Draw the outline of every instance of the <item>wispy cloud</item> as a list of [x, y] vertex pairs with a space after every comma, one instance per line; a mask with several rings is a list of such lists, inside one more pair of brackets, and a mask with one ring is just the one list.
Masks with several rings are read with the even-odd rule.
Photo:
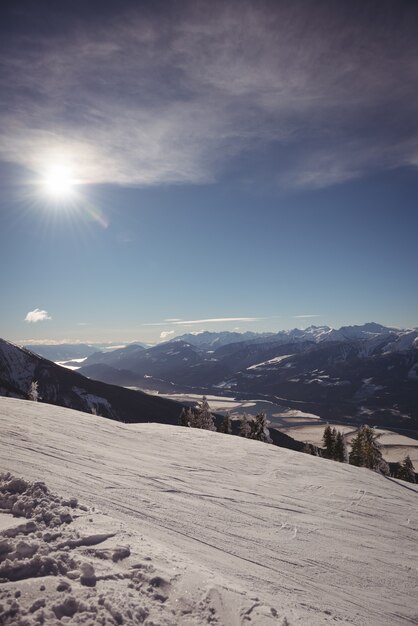
[[245, 322], [253, 322], [265, 319], [260, 317], [223, 317], [221, 318], [212, 318], [193, 320], [184, 320], [178, 321], [173, 323], [177, 325], [190, 325], [208, 323], [215, 323], [234, 322], [238, 321]]
[[167, 325], [168, 322], [174, 325], [184, 326], [191, 325], [209, 323], [219, 323], [234, 322], [238, 321], [243, 322], [254, 322], [262, 320], [267, 318], [261, 317], [222, 317], [220, 318], [211, 318], [192, 320], [177, 320], [170, 322], [166, 320], [162, 322], [144, 323], [143, 326], [160, 326]]
[[351, 2], [336, 11], [333, 2], [313, 3], [241, 2], [225, 3], [187, 2], [177, 4], [177, 13], [141, 14], [139, 8], [102, 18], [73, 22], [67, 15], [68, 28], [51, 38], [26, 32], [4, 37], [2, 60], [4, 69], [0, 85], [3, 96], [1, 158], [38, 171], [50, 161], [66, 160], [86, 182], [137, 185], [210, 182], [248, 151], [268, 153], [268, 171], [281, 184], [310, 187], [321, 187], [358, 177], [371, 170], [418, 164], [418, 133], [415, 122], [418, 112], [418, 43], [415, 30], [417, 15], [415, 3], [404, 3], [402, 8], [370, 1], [366, 10], [351, 7]]
[[34, 323], [42, 321], [50, 320], [52, 319], [51, 317], [46, 310], [41, 310], [37, 308], [32, 311], [29, 311], [26, 316], [24, 320], [25, 321], [29, 323]]
[[292, 316], [296, 319], [314, 318], [317, 318], [322, 316], [318, 314], [301, 314], [303, 315], [298, 315]]
[[160, 334], [160, 339], [165, 339], [170, 336], [174, 334], [174, 331], [162, 331]]

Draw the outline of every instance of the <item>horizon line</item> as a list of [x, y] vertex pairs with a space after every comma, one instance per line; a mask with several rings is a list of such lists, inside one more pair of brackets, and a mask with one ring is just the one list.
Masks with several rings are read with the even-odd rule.
[[403, 331], [407, 332], [417, 330], [418, 326], [405, 327], [389, 326], [371, 321], [373, 322], [365, 322], [361, 324], [345, 324], [337, 328], [326, 324], [316, 326], [312, 325], [302, 328], [296, 326], [288, 329], [281, 329], [277, 331], [264, 331], [234, 330], [214, 331], [206, 330], [187, 332], [181, 334], [166, 341], [148, 341], [140, 339], [113, 340], [102, 340], [94, 339], [95, 340], [74, 339], [27, 339], [14, 340], [2, 338], [6, 341], [19, 345], [76, 345], [80, 344], [93, 345], [97, 345], [120, 346], [124, 344], [128, 345], [138, 343], [142, 343], [150, 345], [150, 346], [175, 340], [189, 334], [198, 335], [205, 333], [216, 334], [222, 333], [243, 335], [249, 332], [255, 335], [276, 335], [282, 333], [287, 333], [296, 330], [306, 330], [310, 328], [326, 328], [337, 331], [349, 327], [361, 327], [370, 324], [375, 324], [391, 330]]

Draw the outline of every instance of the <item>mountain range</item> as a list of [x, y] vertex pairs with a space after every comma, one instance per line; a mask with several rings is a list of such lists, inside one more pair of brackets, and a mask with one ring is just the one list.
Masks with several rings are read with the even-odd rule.
[[372, 322], [359, 326], [345, 326], [337, 330], [326, 326], [312, 326], [304, 330], [297, 329], [271, 334], [247, 334], [237, 341], [237, 333], [231, 333], [231, 340], [228, 344], [228, 333], [209, 333], [189, 334], [149, 348], [133, 344], [111, 352], [99, 352], [88, 356], [78, 371], [87, 377], [115, 384], [163, 391], [225, 394], [269, 399], [314, 413], [326, 419], [352, 420], [387, 427], [414, 430], [418, 429], [418, 329], [400, 330]]

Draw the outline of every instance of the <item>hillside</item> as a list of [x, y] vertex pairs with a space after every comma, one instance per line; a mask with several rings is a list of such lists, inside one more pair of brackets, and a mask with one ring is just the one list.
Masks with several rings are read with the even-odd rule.
[[59, 366], [29, 351], [4, 340], [0, 339], [0, 395], [26, 399], [32, 381], [37, 381], [39, 396], [42, 401], [90, 413], [95, 412], [99, 415], [120, 421], [135, 422], [143, 422], [152, 421], [176, 424], [182, 407], [175, 402], [138, 391], [134, 391], [97, 381], [91, 380], [80, 374]]
[[[40, 614], [45, 624], [55, 624], [63, 615], [70, 624], [90, 623], [95, 619], [111, 624], [220, 625], [298, 625], [349, 624], [359, 626], [392, 626], [417, 622], [417, 488], [361, 469], [226, 435], [159, 424], [124, 424], [54, 406], [0, 397], [0, 471], [8, 471], [29, 481], [44, 481], [50, 490], [68, 502], [44, 492], [34, 524], [10, 530], [3, 548], [12, 560], [1, 563], [2, 578], [15, 578], [0, 585], [0, 602], [4, 624], [35, 624]], [[0, 489], [0, 506], [11, 508], [11, 492], [26, 508], [34, 506], [34, 494], [43, 488], [3, 479]], [[53, 510], [54, 532], [45, 527], [49, 507]], [[0, 522], [9, 529], [14, 520], [3, 513]], [[56, 571], [60, 576], [33, 577]]]

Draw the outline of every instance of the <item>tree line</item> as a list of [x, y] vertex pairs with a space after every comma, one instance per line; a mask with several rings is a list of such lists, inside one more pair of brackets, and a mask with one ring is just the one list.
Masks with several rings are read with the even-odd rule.
[[[311, 444], [305, 444], [304, 452], [339, 462], [367, 468], [387, 476], [391, 475], [402, 480], [416, 483], [414, 466], [408, 454], [402, 462], [389, 465], [383, 458], [381, 447], [379, 440], [380, 436], [372, 427], [366, 425], [359, 427], [351, 441], [351, 448], [349, 452], [342, 432], [327, 424], [322, 437], [323, 448], [319, 448]], [[232, 422], [228, 411], [223, 418], [217, 430], [206, 396], [203, 396], [202, 401], [195, 407], [183, 408], [179, 418], [179, 425], [186, 427], [203, 429], [220, 432], [226, 434], [233, 434]], [[265, 413], [259, 413], [254, 417], [244, 414], [239, 421], [238, 435], [245, 438], [261, 441], [268, 443], [273, 443], [269, 432], [267, 419]]]
[[[217, 428], [206, 397], [204, 395], [202, 401], [195, 407], [183, 408], [179, 418], [179, 425], [186, 427], [203, 429], [220, 432], [226, 434], [233, 434], [231, 418], [228, 411], [224, 416], [218, 430]], [[259, 413], [253, 418], [244, 414], [240, 422], [238, 434], [245, 438], [257, 440], [267, 443], [273, 443], [269, 433], [267, 418], [264, 413]]]
[[390, 466], [383, 458], [380, 441], [381, 434], [376, 433], [375, 429], [366, 425], [360, 427], [351, 441], [351, 450], [349, 454], [344, 439], [343, 433], [327, 424], [324, 430], [322, 440], [324, 447], [322, 456], [326, 458], [341, 462], [345, 462], [360, 467], [364, 467], [380, 473], [387, 476], [391, 475], [396, 478], [410, 482], [416, 483], [414, 466], [408, 454], [401, 463], [392, 464], [393, 467], [392, 472]]

